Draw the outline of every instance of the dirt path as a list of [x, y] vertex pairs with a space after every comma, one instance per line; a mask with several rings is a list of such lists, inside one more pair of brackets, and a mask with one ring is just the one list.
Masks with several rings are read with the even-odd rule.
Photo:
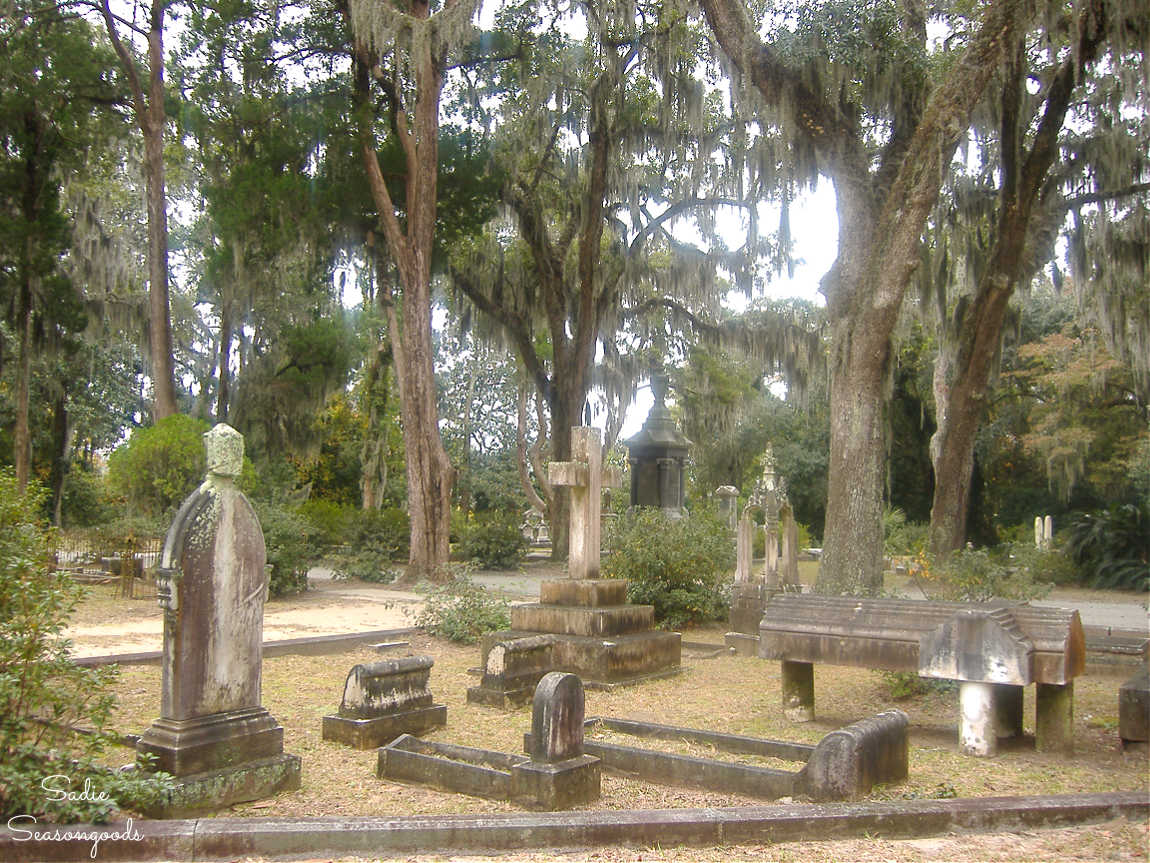
[[[264, 641], [275, 641], [302, 637], [412, 627], [426, 601], [422, 593], [363, 582], [334, 579], [330, 568], [316, 567], [309, 574], [310, 589], [305, 594], [268, 601], [264, 617]], [[154, 597], [116, 599], [114, 584], [95, 586], [66, 633], [74, 644], [73, 654], [77, 657], [155, 651], [162, 649], [163, 617]], [[562, 568], [548, 561], [530, 560], [518, 570], [474, 572], [473, 580], [515, 602], [538, 598], [540, 580], [562, 576]]]
[[[270, 601], [265, 608], [264, 637], [266, 641], [407, 627], [413, 626], [426, 601], [421, 593], [362, 582], [333, 579], [331, 570], [317, 566], [308, 576], [312, 589], [301, 595]], [[92, 596], [82, 605], [67, 633], [74, 643], [74, 656], [87, 656], [152, 651], [162, 649], [162, 613], [153, 598], [115, 599], [113, 584], [94, 587]], [[1058, 589], [1040, 604], [1077, 608], [1085, 625], [1113, 626], [1117, 630], [1149, 631], [1146, 594], [1092, 591], [1079, 588]], [[545, 559], [530, 559], [517, 570], [475, 571], [470, 578], [513, 602], [537, 599], [541, 580], [564, 577], [563, 567]]]

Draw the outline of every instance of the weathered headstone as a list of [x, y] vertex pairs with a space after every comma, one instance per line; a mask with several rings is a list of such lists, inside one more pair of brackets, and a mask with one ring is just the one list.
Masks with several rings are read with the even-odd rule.
[[1123, 749], [1131, 751], [1138, 750], [1145, 752], [1150, 744], [1150, 667], [1144, 665], [1142, 669], [1119, 688], [1119, 732]]
[[551, 672], [542, 678], [536, 689], [533, 701], [532, 724], [532, 744], [527, 754], [534, 760], [548, 763], [566, 760], [583, 754], [585, 699], [582, 683], [576, 675], [557, 672]]
[[1040, 516], [1035, 517], [1034, 525], [1035, 547], [1041, 550], [1047, 550], [1052, 546], [1053, 540], [1053, 520], [1049, 514], [1044, 517]]
[[718, 513], [720, 521], [732, 532], [736, 532], [739, 515], [737, 507], [738, 489], [729, 485], [724, 485], [716, 489], [715, 494], [718, 501]]
[[582, 683], [577, 675], [551, 671], [540, 680], [533, 698], [532, 731], [527, 741], [527, 750], [530, 760], [512, 767], [512, 797], [525, 806], [548, 810], [561, 809], [597, 800], [600, 795], [601, 769], [599, 759], [583, 753], [585, 701]]
[[264, 540], [257, 516], [235, 482], [242, 470], [243, 437], [228, 425], [219, 424], [206, 434], [207, 474], [203, 484], [182, 504], [166, 536], [157, 576], [158, 592], [164, 615], [161, 715], [136, 744], [138, 755], [153, 757], [152, 767], [177, 777], [174, 791], [147, 813], [176, 818], [266, 796], [300, 786], [300, 758], [283, 752], [283, 729], [261, 704], [261, 657], [264, 604], [268, 585]]
[[353, 666], [346, 679], [341, 703], [338, 714], [323, 716], [321, 737], [360, 749], [377, 748], [403, 733], [417, 735], [446, 724], [446, 706], [435, 704], [428, 684], [433, 661], [431, 656], [412, 656]]

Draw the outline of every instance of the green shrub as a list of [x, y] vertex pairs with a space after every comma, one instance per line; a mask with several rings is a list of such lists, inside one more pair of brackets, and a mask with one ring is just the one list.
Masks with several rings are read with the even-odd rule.
[[1068, 554], [1078, 567], [1085, 583], [1098, 588], [1150, 591], [1150, 505], [1115, 504], [1106, 510], [1081, 515], [1071, 524], [1066, 544]]
[[297, 506], [298, 514], [309, 523], [312, 541], [324, 546], [338, 546], [350, 541], [354, 522], [356, 518], [354, 509], [326, 499], [310, 499]]
[[64, 479], [62, 504], [61, 508], [62, 526], [69, 529], [89, 527], [107, 522], [116, 517], [118, 508], [108, 499], [107, 480], [97, 472], [82, 465], [73, 463]]
[[357, 549], [369, 549], [386, 560], [402, 560], [408, 557], [410, 546], [410, 517], [406, 510], [396, 507], [392, 507], [379, 510], [371, 509], [357, 511], [352, 521], [351, 541]]
[[465, 644], [475, 643], [484, 633], [506, 629], [510, 624], [509, 605], [507, 601], [490, 593], [463, 575], [457, 575], [452, 580], [440, 586], [431, 587], [427, 595], [425, 607], [415, 622], [430, 634]]
[[941, 565], [931, 561], [925, 553], [919, 555], [916, 581], [931, 599], [952, 601], [981, 602], [996, 598], [1027, 600], [1041, 598], [1049, 593], [1052, 584], [1045, 580], [1044, 565], [1048, 560], [1048, 555], [1025, 543], [999, 545], [993, 549], [967, 548], [952, 552]]
[[898, 508], [887, 508], [884, 512], [883, 520], [884, 540], [884, 553], [888, 556], [914, 556], [926, 550], [930, 524], [907, 522], [904, 511]]
[[151, 426], [135, 430], [128, 441], [111, 453], [108, 465], [108, 484], [115, 493], [123, 496], [131, 507], [145, 513], [155, 515], [164, 513], [179, 505], [203, 480], [206, 462], [203, 434], [211, 428], [207, 422], [177, 413]]
[[[0, 819], [17, 829], [35, 829], [33, 819], [66, 822], [107, 820], [121, 806], [129, 808], [146, 804], [170, 787], [170, 777], [138, 771], [117, 772], [94, 760], [114, 739], [108, 727], [115, 700], [110, 687], [117, 673], [115, 667], [83, 668], [71, 662], [71, 642], [63, 637], [69, 616], [84, 592], [66, 573], [51, 571], [51, 536], [38, 520], [43, 495], [34, 489], [21, 496], [10, 471], [0, 472]], [[91, 792], [82, 799], [59, 799], [65, 791], [82, 792], [86, 783]], [[95, 733], [80, 735], [71, 728], [80, 722]]]
[[335, 578], [352, 578], [371, 583], [389, 584], [396, 580], [400, 574], [398, 570], [390, 566], [391, 558], [371, 550], [358, 550], [340, 561], [335, 571]]
[[269, 585], [269, 596], [276, 597], [304, 592], [308, 588], [307, 575], [310, 568], [320, 557], [319, 551], [312, 539], [310, 523], [293, 510], [281, 504], [265, 501], [253, 502], [263, 530], [267, 553], [267, 561], [272, 567]]
[[519, 528], [519, 518], [505, 513], [487, 517], [469, 526], [463, 536], [459, 550], [463, 559], [477, 563], [481, 569], [508, 569], [517, 566], [527, 549], [527, 542]]
[[604, 560], [602, 569], [606, 577], [627, 579], [630, 602], [653, 605], [659, 626], [676, 629], [687, 624], [720, 619], [727, 613], [723, 584], [735, 561], [735, 548], [725, 527], [711, 512], [699, 511], [687, 518], [671, 519], [656, 509], [643, 507], [618, 520], [611, 539], [611, 551]]
[[892, 700], [902, 700], [937, 693], [952, 693], [958, 691], [958, 685], [957, 681], [942, 679], [921, 677], [915, 672], [882, 671], [881, 676]]

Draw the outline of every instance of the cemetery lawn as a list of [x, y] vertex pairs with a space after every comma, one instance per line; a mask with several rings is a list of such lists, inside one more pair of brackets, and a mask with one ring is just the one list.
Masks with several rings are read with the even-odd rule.
[[[1122, 754], [1117, 731], [1117, 688], [1123, 677], [1084, 676], [1075, 680], [1075, 753], [1070, 756], [1035, 752], [1031, 739], [988, 760], [962, 756], [957, 752], [957, 693], [938, 692], [894, 702], [881, 673], [829, 666], [816, 667], [816, 722], [795, 725], [781, 717], [779, 663], [697, 649], [684, 649], [684, 672], [676, 677], [611, 692], [587, 691], [587, 714], [621, 717], [763, 737], [814, 743], [831, 730], [895, 705], [910, 715], [910, 778], [903, 784], [875, 789], [870, 800], [1034, 794], [1148, 789], [1146, 754]], [[302, 789], [264, 802], [233, 806], [233, 815], [286, 816], [475, 813], [515, 810], [512, 805], [376, 780], [376, 751], [356, 751], [321, 739], [321, 718], [337, 709], [346, 675], [352, 665], [381, 659], [380, 653], [364, 648], [333, 655], [268, 657], [263, 664], [263, 703], [285, 728], [285, 750], [303, 758]], [[418, 634], [411, 637], [410, 652], [434, 656], [430, 685], [437, 703], [447, 704], [448, 725], [428, 735], [430, 739], [509, 752], [522, 752], [523, 733], [530, 729], [530, 705], [508, 712], [466, 703], [466, 688], [477, 680], [468, 670], [479, 663], [479, 650]], [[584, 808], [621, 809], [747, 805], [764, 802], [749, 797], [650, 784], [607, 773], [600, 802]], [[115, 726], [123, 733], [141, 733], [157, 715], [160, 692], [159, 666], [124, 666], [115, 688], [120, 700]], [[712, 755], [705, 746], [646, 741], [633, 744], [704, 756]], [[685, 632], [684, 640], [722, 645], [722, 627]], [[1027, 733], [1033, 734], [1033, 687], [1026, 688]], [[130, 749], [111, 753], [121, 764], [132, 760]], [[732, 761], [741, 756], [715, 755]], [[405, 648], [384, 655], [403, 655]]]

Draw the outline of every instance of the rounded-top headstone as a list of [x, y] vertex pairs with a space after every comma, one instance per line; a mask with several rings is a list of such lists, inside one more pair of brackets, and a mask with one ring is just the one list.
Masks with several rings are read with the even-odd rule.
[[224, 423], [220, 423], [204, 434], [207, 471], [209, 475], [237, 478], [242, 474], [244, 447], [244, 440], [242, 435], [232, 427]]
[[540, 681], [534, 694], [532, 717], [532, 739], [530, 756], [532, 760], [551, 763], [581, 756], [583, 751], [585, 700], [581, 679], [575, 674], [560, 672], [549, 672]]

